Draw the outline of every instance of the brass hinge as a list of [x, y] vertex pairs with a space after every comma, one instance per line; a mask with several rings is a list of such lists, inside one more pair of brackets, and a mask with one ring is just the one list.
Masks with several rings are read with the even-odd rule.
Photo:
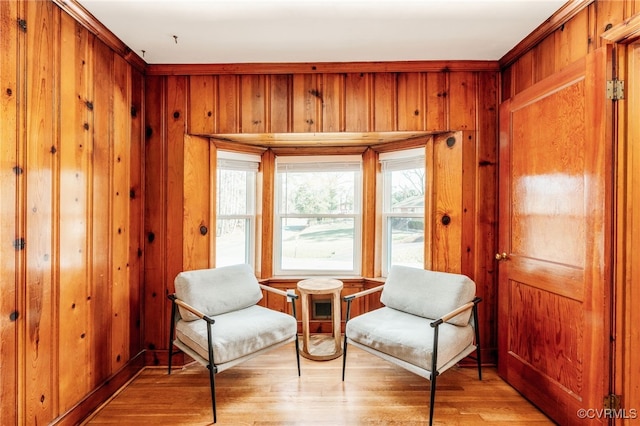
[[624, 80], [619, 80], [613, 79], [615, 80], [608, 80], [606, 86], [606, 98], [610, 100], [619, 100], [624, 99]]
[[615, 410], [619, 410], [621, 405], [621, 399], [620, 395], [613, 394], [609, 394], [604, 397], [603, 406], [604, 409]]

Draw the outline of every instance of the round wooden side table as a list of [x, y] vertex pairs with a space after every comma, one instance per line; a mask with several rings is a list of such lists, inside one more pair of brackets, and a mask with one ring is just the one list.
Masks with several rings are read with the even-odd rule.
[[[342, 355], [341, 338], [341, 305], [340, 294], [343, 287], [342, 281], [336, 279], [326, 278], [310, 278], [298, 282], [297, 288], [301, 296], [302, 314], [303, 343], [301, 351], [301, 355], [306, 358], [319, 361], [335, 359]], [[316, 335], [310, 336], [309, 323], [309, 304], [310, 300], [309, 295], [331, 295], [332, 314], [333, 326], [332, 335]]]

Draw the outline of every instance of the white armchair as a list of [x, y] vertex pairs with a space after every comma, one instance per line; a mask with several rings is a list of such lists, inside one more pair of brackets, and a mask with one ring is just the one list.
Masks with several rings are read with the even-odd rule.
[[[479, 378], [482, 379], [480, 354], [480, 343], [477, 315], [477, 304], [482, 300], [475, 296], [476, 287], [474, 282], [464, 275], [432, 271], [402, 266], [393, 266], [384, 285], [343, 297], [347, 305], [342, 377], [344, 382], [347, 356], [347, 343], [355, 346], [430, 380], [430, 402], [429, 425], [433, 423], [436, 377], [475, 351]], [[350, 319], [351, 303], [354, 299], [381, 291], [380, 301], [385, 306]]]
[[[300, 376], [300, 365], [295, 306], [296, 295], [259, 284], [249, 265], [235, 265], [211, 269], [206, 269], [182, 272], [175, 278], [175, 293], [168, 296], [172, 303], [172, 316], [170, 328], [168, 374], [171, 374], [171, 368], [174, 345], [192, 358], [209, 369], [211, 396], [214, 424], [217, 420], [214, 375], [242, 362], [293, 341], [295, 346], [298, 374]], [[293, 316], [257, 305], [262, 298], [262, 290], [276, 293], [291, 299]]]

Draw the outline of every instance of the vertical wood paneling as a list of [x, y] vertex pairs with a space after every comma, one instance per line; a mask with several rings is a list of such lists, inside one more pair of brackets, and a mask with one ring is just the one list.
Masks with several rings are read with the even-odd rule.
[[59, 305], [60, 339], [63, 343], [59, 349], [59, 374], [60, 408], [63, 413], [90, 391], [90, 348], [91, 342], [89, 334], [90, 303], [89, 288], [91, 251], [89, 243], [90, 225], [86, 220], [90, 206], [90, 186], [91, 134], [92, 112], [85, 103], [92, 98], [89, 76], [90, 68], [88, 33], [69, 16], [63, 15], [61, 21], [61, 42], [67, 47], [60, 51], [60, 141], [57, 150], [59, 159], [60, 205], [59, 227], [60, 273], [59, 279], [60, 297]]
[[265, 83], [266, 77], [263, 75], [244, 75], [240, 77], [241, 122], [241, 133], [264, 133], [266, 130], [266, 104], [267, 100]]
[[397, 96], [396, 77], [396, 73], [375, 73], [372, 75], [373, 83], [373, 131], [381, 132], [386, 131], [392, 131], [396, 129], [397, 117], [397, 111], [396, 107], [397, 103], [396, 94]]
[[2, 216], [0, 223], [0, 287], [2, 294], [0, 301], [0, 424], [18, 424], [18, 378], [19, 374], [18, 353], [18, 327], [24, 324], [24, 312], [19, 307], [20, 275], [18, 269], [18, 259], [21, 253], [13, 247], [13, 241], [21, 236], [18, 225], [18, 179], [24, 179], [24, 174], [18, 175], [14, 170], [15, 166], [25, 167], [18, 157], [18, 136], [19, 122], [18, 99], [25, 94], [18, 85], [17, 65], [23, 65], [18, 63], [18, 10], [17, 3], [2, 1], [0, 5], [0, 49], [3, 53], [0, 57], [0, 158], [0, 212]]
[[[208, 138], [185, 135], [184, 144], [184, 211], [183, 244], [184, 270], [190, 270], [207, 268], [214, 265], [209, 265], [211, 241], [215, 237], [216, 223], [211, 221], [212, 214], [210, 210], [212, 199], [215, 193], [215, 188], [210, 187], [210, 173], [215, 175], [214, 168], [210, 167], [210, 142]], [[205, 235], [201, 231], [201, 227], [206, 227]]]
[[114, 55], [113, 67], [114, 71], [114, 79], [112, 89], [113, 133], [111, 167], [110, 171], [112, 182], [110, 196], [112, 200], [111, 225], [110, 231], [112, 235], [112, 305], [111, 309], [112, 321], [112, 340], [110, 362], [112, 373], [118, 371], [130, 357], [129, 351], [130, 329], [129, 300], [129, 244], [130, 240], [129, 229], [129, 209], [130, 169], [129, 152], [131, 144], [130, 112], [131, 96], [130, 66], [119, 56]]
[[320, 94], [317, 81], [318, 76], [314, 74], [295, 74], [293, 77], [293, 94], [292, 98], [293, 106], [292, 110], [293, 114], [292, 120], [293, 126], [293, 132], [318, 132], [322, 127], [322, 123], [319, 123], [322, 113]]
[[[272, 150], [268, 150], [263, 153], [260, 165], [259, 181], [262, 180], [262, 204], [257, 213], [258, 230], [260, 230], [260, 241], [273, 241], [274, 231], [274, 212], [275, 171], [275, 155]], [[260, 254], [260, 259], [258, 267], [258, 275], [263, 278], [271, 277], [273, 273], [273, 244], [263, 244]]]
[[[435, 221], [433, 232], [433, 270], [460, 273], [461, 263], [462, 204], [462, 193], [463, 189], [461, 184], [462, 168], [462, 133], [458, 133], [438, 136], [434, 140], [434, 191], [433, 196], [435, 213], [433, 217]], [[442, 221], [445, 216], [450, 217], [450, 223], [446, 224]]]
[[431, 131], [441, 130], [447, 128], [448, 108], [448, 73], [442, 72], [438, 73], [430, 72], [426, 74], [426, 86], [425, 93], [427, 101], [426, 122], [426, 130]]
[[111, 196], [110, 164], [112, 157], [112, 115], [111, 102], [113, 79], [113, 53], [105, 44], [96, 42], [94, 46], [94, 70], [101, 70], [95, 73], [93, 84], [94, 98], [90, 100], [93, 105], [94, 111], [92, 127], [93, 131], [92, 150], [91, 185], [90, 189], [92, 206], [89, 217], [92, 224], [91, 259], [91, 267], [92, 271], [90, 292], [91, 302], [91, 333], [93, 370], [92, 379], [94, 387], [111, 376], [110, 350], [111, 344], [111, 274], [112, 254], [109, 249], [111, 245], [110, 213], [111, 209]]
[[424, 269], [433, 270], [434, 258], [434, 238], [435, 220], [432, 219], [436, 216], [435, 207], [435, 200], [434, 198], [436, 169], [434, 155], [435, 157], [434, 137], [432, 136], [427, 138], [425, 146], [425, 197], [424, 201], [425, 211], [424, 238]]
[[505, 101], [513, 96], [515, 93], [513, 82], [514, 67], [511, 66], [501, 71], [501, 101]]
[[322, 89], [320, 94], [320, 98], [322, 103], [322, 110], [323, 118], [322, 123], [324, 132], [339, 132], [345, 130], [345, 74], [322, 74]]
[[[177, 274], [183, 270], [183, 222], [184, 190], [183, 186], [184, 176], [184, 143], [186, 108], [187, 78], [183, 76], [169, 76], [167, 80], [166, 100], [167, 104], [166, 117], [167, 156], [166, 181], [166, 212], [167, 216], [166, 227], [166, 251], [172, 255], [167, 258], [166, 269], [166, 282], [158, 296], [164, 299], [166, 313], [170, 310], [165, 294], [167, 289], [173, 293], [173, 282]], [[168, 322], [164, 321], [162, 339], [166, 341], [168, 334]]]
[[367, 73], [348, 73], [345, 77], [345, 130], [349, 132], [365, 132], [370, 131], [371, 127], [370, 123], [371, 121], [371, 89], [370, 80], [371, 74]]
[[26, 52], [29, 63], [26, 70], [26, 100], [28, 107], [26, 113], [26, 159], [25, 170], [27, 174], [26, 191], [26, 242], [25, 251], [28, 264], [26, 271], [26, 319], [24, 388], [25, 402], [25, 424], [46, 424], [57, 414], [54, 384], [58, 380], [57, 370], [50, 367], [56, 365], [55, 352], [58, 334], [54, 318], [56, 314], [54, 302], [57, 296], [54, 286], [54, 268], [57, 252], [54, 246], [54, 234], [55, 186], [53, 172], [58, 167], [56, 158], [51, 151], [56, 142], [55, 137], [54, 97], [55, 79], [54, 58], [51, 53], [56, 51], [56, 40], [54, 36], [54, 6], [48, 2], [26, 2], [26, 20], [32, 28], [41, 30], [26, 33]]
[[[477, 175], [478, 171], [477, 150], [477, 132], [464, 131], [461, 136], [461, 168], [462, 172], [461, 181], [462, 185], [461, 232], [461, 261], [460, 272], [469, 276], [475, 276], [475, 261], [478, 255], [475, 250], [476, 242], [476, 235], [477, 219], [478, 215], [476, 201], [478, 200]], [[485, 197], [479, 197], [480, 200]]]
[[291, 128], [290, 122], [291, 118], [291, 103], [290, 99], [292, 79], [290, 75], [285, 74], [281, 75], [273, 75], [269, 76], [269, 92], [270, 98], [269, 107], [269, 126], [268, 131], [275, 133], [282, 133], [289, 132]]
[[158, 321], [159, 313], [166, 310], [165, 282], [169, 280], [166, 273], [167, 252], [166, 247], [166, 221], [171, 219], [167, 217], [166, 204], [167, 143], [164, 131], [164, 125], [166, 114], [165, 78], [148, 76], [145, 81], [145, 116], [146, 130], [145, 153], [145, 232], [146, 236], [145, 247], [145, 278], [143, 323], [145, 324], [144, 343], [146, 349], [153, 350], [162, 347], [166, 347], [168, 338], [164, 333], [167, 316]]
[[143, 74], [131, 68], [131, 112], [130, 185], [129, 194], [130, 202], [129, 235], [130, 239], [129, 250], [129, 284], [130, 332], [129, 353], [131, 358], [140, 352], [142, 339], [141, 311], [142, 307], [142, 294], [144, 278], [143, 258], [144, 234], [143, 224], [144, 216], [144, 128], [143, 124], [144, 100], [144, 78]]
[[557, 62], [561, 69], [583, 57], [589, 52], [589, 11], [589, 7], [578, 14], [568, 22], [562, 26], [560, 30], [555, 32], [557, 38], [556, 41], [557, 55], [558, 53]]
[[514, 71], [514, 83], [516, 92], [519, 92], [533, 84], [534, 80], [534, 51], [530, 50], [519, 58], [513, 65]]
[[215, 100], [217, 99], [217, 77], [209, 75], [199, 76], [189, 76], [189, 103], [190, 107], [188, 111], [188, 132], [192, 134], [211, 134], [216, 131], [215, 124], [215, 117], [217, 112]]
[[374, 229], [377, 230], [381, 229], [381, 200], [376, 196], [377, 186], [380, 175], [378, 156], [375, 151], [371, 149], [367, 149], [363, 155], [363, 200], [362, 223], [363, 234], [362, 245], [362, 270], [361, 275], [369, 277], [381, 275], [381, 269], [380, 252], [381, 254], [380, 240], [381, 234], [369, 231]]
[[475, 73], [471, 72], [453, 72], [449, 74], [450, 84], [448, 101], [449, 103], [449, 129], [454, 130], [475, 130], [476, 111], [478, 99], [477, 98], [477, 78]]
[[[539, 45], [535, 47], [533, 54], [534, 58], [532, 64], [534, 77], [532, 83], [540, 81], [556, 72], [556, 54], [549, 54], [549, 52], [555, 52], [556, 50], [555, 46], [556, 38], [551, 36], [544, 39]], [[524, 86], [521, 90], [525, 88]]]
[[[1, 285], [0, 324], [0, 424], [50, 424], [67, 412], [93, 409], [107, 380], [120, 373], [110, 365], [111, 346], [114, 341], [121, 349], [119, 367], [130, 362], [132, 303], [140, 307], [140, 300], [130, 298], [129, 289], [140, 289], [140, 268], [134, 281], [127, 276], [130, 251], [129, 226], [141, 230], [142, 218], [132, 219], [129, 213], [131, 102], [130, 66], [119, 56], [118, 78], [114, 79], [114, 56], [112, 51], [85, 28], [51, 2], [6, 1], [0, 3], [0, 79], [2, 86], [0, 93], [0, 209], [2, 216], [0, 235], [8, 246], [0, 245]], [[25, 246], [13, 248], [15, 238], [24, 238]], [[69, 423], [85, 416], [84, 412], [69, 416]], [[122, 202], [114, 201], [112, 190], [120, 191]], [[118, 280], [116, 291], [125, 290], [113, 296], [113, 277]], [[144, 96], [140, 92], [136, 100], [140, 109]], [[138, 74], [138, 88], [142, 83], [142, 74]], [[25, 30], [17, 23], [24, 19]]]
[[[497, 252], [497, 201], [498, 196], [497, 183], [497, 146], [498, 123], [497, 118], [498, 78], [494, 73], [484, 72], [479, 74], [479, 86], [478, 127], [476, 148], [475, 167], [477, 167], [475, 185], [476, 220], [475, 231], [475, 259], [474, 272], [469, 276], [474, 276], [477, 284], [477, 293], [485, 302], [497, 300], [497, 283], [496, 262], [493, 254]], [[497, 308], [494, 303], [483, 303], [479, 304], [479, 312], [480, 318], [484, 318], [482, 336], [483, 360], [492, 361], [485, 353], [494, 358], [497, 341], [497, 328], [493, 325]]]
[[397, 75], [397, 109], [398, 131], [404, 131], [421, 130], [425, 128], [426, 109], [424, 91], [424, 74], [420, 73], [403, 73]]
[[215, 119], [217, 120], [217, 133], [236, 133], [240, 131], [240, 115], [239, 110], [240, 106], [239, 93], [239, 77], [234, 75], [220, 75], [218, 78], [218, 87], [217, 91], [218, 95]]

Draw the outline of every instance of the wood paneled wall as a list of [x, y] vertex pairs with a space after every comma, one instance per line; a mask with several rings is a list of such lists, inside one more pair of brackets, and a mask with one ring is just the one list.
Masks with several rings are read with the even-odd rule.
[[142, 280], [144, 147], [143, 143], [143, 74], [50, 1], [1, 1], [0, 6], [0, 79], [2, 86], [0, 96], [0, 182], [2, 223], [0, 227], [1, 294], [0, 305], [0, 424], [22, 424], [77, 423], [76, 414], [64, 415], [75, 407], [94, 408], [134, 373], [122, 374], [135, 363], [142, 348], [141, 304]]
[[[501, 73], [502, 83], [502, 100], [507, 99], [547, 77], [561, 70], [607, 42], [601, 38], [606, 31], [632, 17], [640, 12], [640, 0], [598, 0], [582, 2], [575, 1], [567, 3], [573, 9], [567, 20], [549, 23], [549, 34], [524, 52], [520, 50], [516, 56], [508, 55], [501, 61], [502, 69]], [[525, 38], [521, 44], [530, 43]], [[529, 38], [536, 38], [535, 32]]]
[[[377, 132], [456, 132], [456, 144], [450, 148], [445, 144], [446, 138], [434, 139], [431, 169], [433, 180], [433, 216], [431, 246], [431, 264], [434, 269], [466, 273], [478, 283], [478, 295], [484, 298], [481, 313], [486, 361], [495, 360], [496, 337], [495, 312], [496, 165], [498, 82], [497, 64], [462, 62], [453, 64], [432, 63], [402, 64], [392, 71], [375, 64], [332, 64], [330, 72], [321, 70], [323, 64], [281, 65], [276, 72], [265, 66], [265, 74], [256, 65], [227, 69], [223, 66], [148, 66], [146, 81], [146, 176], [144, 341], [149, 363], [165, 363], [167, 345], [169, 306], [166, 294], [174, 291], [173, 280], [180, 270], [213, 266], [213, 234], [199, 235], [201, 224], [215, 230], [211, 212], [214, 206], [211, 196], [215, 183], [215, 141], [216, 135], [263, 135], [263, 197], [273, 197], [269, 179], [274, 154], [280, 146], [264, 134], [298, 134], [365, 135]], [[262, 210], [261, 255], [257, 274], [274, 285], [291, 288], [291, 282], [272, 277], [270, 215], [268, 202]], [[362, 244], [368, 248], [363, 263], [363, 277], [374, 278], [379, 274], [379, 259], [375, 259], [375, 228], [368, 226]], [[360, 152], [365, 152], [365, 167], [376, 167], [375, 156], [370, 154], [380, 146], [367, 150], [366, 142], [360, 141]], [[287, 146], [287, 152], [323, 149], [310, 140], [308, 145]], [[345, 292], [363, 288], [368, 280], [350, 280]], [[359, 142], [353, 140], [341, 147], [332, 143], [331, 151], [353, 150]], [[256, 147], [227, 141], [224, 147], [250, 151]], [[445, 213], [454, 220], [447, 227], [440, 221]], [[365, 169], [365, 176], [375, 176], [375, 171]], [[375, 225], [375, 217], [369, 217], [364, 222]]]

